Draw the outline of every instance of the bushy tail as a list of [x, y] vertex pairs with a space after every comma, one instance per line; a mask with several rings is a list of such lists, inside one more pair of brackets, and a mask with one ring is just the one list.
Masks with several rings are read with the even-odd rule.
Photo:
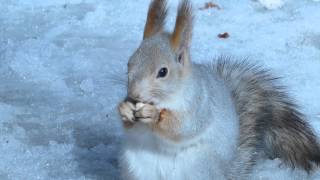
[[309, 125], [304, 119], [303, 115], [297, 110], [297, 107], [288, 96], [284, 87], [276, 85], [276, 79], [266, 70], [259, 66], [253, 65], [245, 61], [234, 63], [230, 61], [220, 59], [215, 67], [216, 71], [231, 89], [232, 94], [240, 120], [240, 139], [239, 148], [252, 147], [264, 151], [267, 156], [271, 158], [280, 158], [287, 164], [293, 168], [298, 167], [302, 168], [309, 172], [314, 166], [312, 162], [319, 166], [320, 162], [320, 147], [315, 135]]
[[265, 133], [264, 138], [264, 143], [266, 148], [266, 152], [269, 153], [270, 158], [276, 158], [278, 157], [282, 159], [289, 165], [294, 168], [295, 167], [299, 167], [303, 168], [308, 172], [313, 169], [312, 162], [319, 166], [320, 164], [320, 148], [315, 136], [313, 132], [308, 123], [303, 120], [303, 115], [297, 110], [296, 105], [292, 104], [284, 95], [281, 100], [280, 96], [277, 102], [273, 102], [278, 104], [274, 109], [271, 115], [272, 120]]

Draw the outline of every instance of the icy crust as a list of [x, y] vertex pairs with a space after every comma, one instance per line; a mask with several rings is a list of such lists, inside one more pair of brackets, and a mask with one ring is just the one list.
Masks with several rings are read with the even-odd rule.
[[[125, 96], [126, 66], [127, 60], [142, 39], [142, 33], [149, 0], [128, 1], [68, 0], [55, 1], [47, 0], [10, 0], [1, 2], [0, 11], [0, 179], [7, 180], [34, 179], [46, 180], [55, 179], [119, 179], [117, 158], [122, 136], [122, 129], [116, 109], [117, 103]], [[213, 57], [224, 55], [242, 58], [246, 57], [270, 68], [278, 75], [284, 77], [282, 80], [307, 116], [309, 121], [320, 136], [320, 80], [319, 76], [320, 64], [320, 4], [309, 0], [293, 1], [289, 0], [279, 8], [270, 11], [258, 1], [231, 1], [219, 0], [215, 1], [221, 9], [198, 10], [206, 1], [193, 1], [196, 13], [192, 51], [193, 61], [200, 63], [210, 63]], [[279, 159], [261, 161], [255, 168], [251, 179], [320, 179], [319, 170], [309, 175], [300, 170], [294, 170], [281, 166]], [[170, 15], [174, 14], [178, 1], [170, 1]], [[224, 40], [216, 36], [227, 31], [230, 36]], [[170, 16], [168, 20], [169, 25], [173, 25], [175, 16]]]

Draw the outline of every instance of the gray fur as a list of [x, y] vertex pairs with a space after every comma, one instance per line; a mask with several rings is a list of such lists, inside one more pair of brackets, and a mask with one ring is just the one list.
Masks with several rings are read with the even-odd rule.
[[271, 75], [268, 71], [258, 66], [242, 61], [235, 63], [222, 58], [214, 67], [217, 72], [225, 81], [231, 90], [234, 101], [240, 120], [240, 131], [239, 146], [236, 159], [231, 169], [231, 177], [247, 177], [252, 167], [255, 163], [258, 154], [262, 152], [269, 158], [281, 158], [285, 163], [293, 168], [297, 167], [302, 168], [309, 172], [313, 168], [312, 161], [319, 165], [320, 161], [320, 150], [319, 145], [313, 132], [309, 125], [304, 119], [303, 115], [298, 110], [292, 99], [289, 98], [284, 87], [277, 85], [276, 78]]

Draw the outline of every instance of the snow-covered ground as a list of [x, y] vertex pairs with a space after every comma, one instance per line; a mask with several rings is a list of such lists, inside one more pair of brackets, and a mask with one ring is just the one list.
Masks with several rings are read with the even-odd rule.
[[[56, 179], [64, 180], [73, 179], [118, 179], [117, 156], [122, 132], [116, 109], [117, 103], [125, 96], [126, 65], [128, 58], [141, 41], [149, 0], [122, 1], [116, 0], [0, 0], [0, 180], [43, 179], [43, 180]], [[318, 134], [320, 134], [320, 3], [309, 0], [288, 0], [280, 9], [268, 10], [257, 1], [249, 0], [218, 0], [214, 1], [221, 9], [214, 8], [203, 10], [198, 9], [204, 6], [206, 0], [194, 0], [195, 15], [196, 13], [192, 51], [192, 57], [195, 62], [206, 63], [221, 55], [229, 55], [236, 58], [248, 58], [269, 68], [277, 75], [284, 77], [282, 80], [299, 104]], [[320, 179], [320, 169], [308, 176], [305, 172], [282, 167], [278, 160], [267, 160], [256, 166], [252, 179]], [[174, 16], [178, 1], [171, 0], [168, 23], [168, 29], [172, 28]], [[226, 39], [219, 39], [216, 34], [227, 32], [231, 35]]]

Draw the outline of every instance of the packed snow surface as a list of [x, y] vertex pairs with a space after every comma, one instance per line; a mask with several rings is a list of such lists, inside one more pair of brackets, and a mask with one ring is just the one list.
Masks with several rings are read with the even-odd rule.
[[[120, 179], [117, 160], [122, 134], [122, 129], [116, 109], [117, 104], [125, 95], [126, 64], [129, 57], [141, 41], [149, 0], [124, 1], [114, 0], [103, 1], [97, 0], [1, 0], [0, 5], [0, 180], [38, 179], [43, 180], [56, 179], [60, 180], [79, 179]], [[277, 75], [282, 77], [282, 83], [288, 87], [288, 91], [300, 106], [319, 137], [320, 131], [320, 3], [312, 0], [287, 1], [280, 7], [270, 10], [258, 1], [248, 0], [218, 0], [214, 1], [220, 8], [203, 9], [206, 0], [194, 0], [195, 19], [192, 52], [193, 61], [200, 63], [208, 63], [214, 58], [222, 55], [240, 59], [246, 58], [270, 68]], [[320, 179], [320, 169], [308, 175], [299, 169], [293, 170], [281, 165], [279, 159], [261, 161], [255, 168], [251, 179], [298, 179]], [[172, 30], [178, 1], [169, 1], [170, 10], [167, 29]], [[217, 34], [228, 32], [229, 38], [218, 38]]]

